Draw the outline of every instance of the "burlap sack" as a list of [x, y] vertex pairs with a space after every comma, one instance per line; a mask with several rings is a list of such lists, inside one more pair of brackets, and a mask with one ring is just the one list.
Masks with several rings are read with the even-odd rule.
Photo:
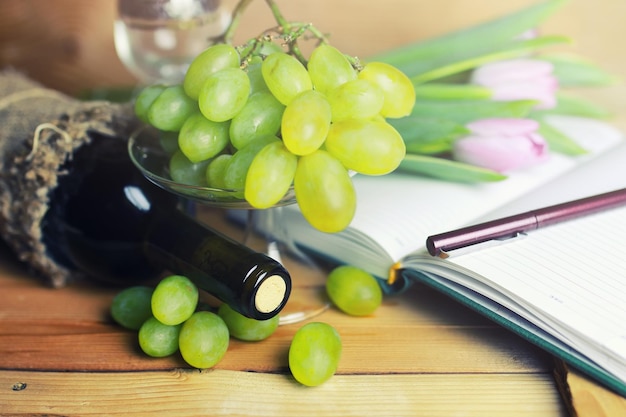
[[41, 222], [48, 208], [48, 192], [56, 187], [58, 177], [63, 174], [61, 167], [74, 151], [90, 141], [90, 131], [107, 136], [127, 137], [137, 125], [130, 104], [114, 104], [102, 101], [80, 101], [41, 86], [12, 70], [5, 70], [0, 73], [0, 232], [2, 237], [15, 252], [19, 259], [27, 264], [32, 272], [42, 277], [45, 282], [55, 287], [60, 287], [79, 275], [76, 271], [69, 270], [47, 255], [46, 246], [42, 241]]

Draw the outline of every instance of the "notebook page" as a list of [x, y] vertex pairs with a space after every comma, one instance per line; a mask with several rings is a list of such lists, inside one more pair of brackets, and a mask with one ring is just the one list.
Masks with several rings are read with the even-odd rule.
[[[592, 359], [609, 368], [618, 369], [622, 378], [626, 379], [626, 280], [626, 208], [620, 208], [531, 232], [527, 238], [511, 243], [452, 258], [450, 262], [475, 272], [491, 285], [502, 290], [551, 327], [558, 327], [557, 323], [562, 323], [561, 333], [565, 341], [583, 352], [588, 352], [591, 345], [599, 345], [599, 354]], [[524, 311], [517, 311], [523, 316], [532, 320]]]

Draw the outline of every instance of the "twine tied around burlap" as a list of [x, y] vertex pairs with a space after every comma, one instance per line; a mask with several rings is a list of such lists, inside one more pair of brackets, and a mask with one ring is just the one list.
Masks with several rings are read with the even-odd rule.
[[63, 165], [77, 149], [93, 140], [90, 135], [96, 133], [100, 136], [128, 138], [138, 123], [129, 104], [116, 104], [105, 101], [81, 101], [42, 86], [13, 70], [2, 70], [0, 74], [0, 235], [21, 261], [25, 262], [33, 273], [42, 277], [45, 282], [54, 287], [61, 287], [80, 276], [79, 272], [71, 270], [51, 258], [42, 239], [41, 222], [49, 207], [49, 193], [58, 185], [58, 177], [65, 174]]

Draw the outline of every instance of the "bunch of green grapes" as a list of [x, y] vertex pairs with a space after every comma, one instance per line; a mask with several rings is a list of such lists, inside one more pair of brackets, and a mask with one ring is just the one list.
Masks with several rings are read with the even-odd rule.
[[140, 119], [165, 132], [163, 146], [172, 152], [169, 169], [172, 179], [190, 184], [235, 191], [254, 208], [268, 208], [279, 202], [292, 187], [303, 215], [311, 225], [324, 232], [336, 232], [345, 228], [352, 220], [356, 207], [356, 197], [351, 178], [352, 172], [370, 175], [383, 175], [395, 170], [405, 155], [405, 145], [401, 135], [385, 120], [409, 115], [415, 103], [415, 91], [408, 77], [392, 66], [378, 61], [356, 66], [339, 50], [325, 43], [314, 48], [306, 64], [284, 51], [265, 48], [263, 53], [242, 59], [237, 49], [229, 44], [213, 45], [197, 56], [191, 64], [181, 85], [153, 85], [142, 90], [135, 103], [135, 112]]
[[279, 316], [261, 321], [248, 318], [237, 312], [224, 303], [217, 312], [206, 311], [199, 308], [199, 292], [195, 284], [186, 277], [179, 275], [172, 275], [162, 279], [154, 289], [144, 286], [130, 287], [115, 295], [110, 308], [112, 318], [123, 327], [138, 331], [138, 343], [143, 352], [152, 357], [166, 357], [178, 352], [189, 365], [202, 369], [213, 367], [223, 358], [228, 350], [230, 336], [247, 341], [259, 341], [268, 337], [277, 329]]

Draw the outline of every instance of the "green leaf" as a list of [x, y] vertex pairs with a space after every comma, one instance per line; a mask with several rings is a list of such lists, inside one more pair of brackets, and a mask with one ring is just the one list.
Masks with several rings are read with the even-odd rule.
[[536, 105], [536, 101], [530, 100], [522, 100], [505, 102], [486, 100], [417, 100], [413, 112], [406, 118], [424, 118], [439, 119], [444, 118], [457, 124], [464, 125], [472, 121], [487, 118], [523, 118], [529, 115], [532, 108]]
[[586, 154], [588, 151], [582, 147], [575, 141], [539, 117], [538, 121], [540, 125], [538, 133], [542, 135], [548, 144], [549, 147], [552, 152], [556, 152], [571, 156], [577, 156]]
[[[492, 62], [515, 58], [532, 52], [539, 48], [549, 46], [560, 43], [569, 42], [569, 38], [558, 36], [545, 36], [547, 37], [536, 38], [524, 41], [516, 41], [511, 43], [500, 49], [483, 54], [478, 54], [462, 60], [455, 60], [436, 68], [409, 76], [412, 81], [415, 85], [451, 76], [477, 67]], [[407, 71], [411, 71], [414, 69], [407, 66]]]
[[458, 138], [469, 133], [469, 130], [462, 125], [447, 119], [435, 118], [410, 117], [398, 119], [389, 119], [388, 122], [400, 133], [404, 140], [406, 147], [408, 153], [429, 154], [435, 154], [445, 152], [449, 150], [453, 141]]
[[492, 93], [490, 89], [482, 86], [467, 84], [454, 84], [432, 83], [416, 85], [414, 89], [417, 99], [487, 99], [491, 97]]
[[507, 176], [497, 172], [483, 168], [451, 160], [442, 158], [421, 155], [407, 154], [397, 170], [399, 171], [429, 176], [448, 181], [468, 183], [487, 182], [492, 182], [504, 180]]
[[555, 107], [551, 109], [539, 110], [536, 112], [543, 115], [556, 114], [569, 115], [583, 117], [602, 119], [610, 118], [611, 114], [606, 109], [588, 100], [559, 92], [557, 92], [557, 103]]
[[554, 68], [553, 72], [559, 82], [559, 87], [597, 87], [613, 85], [621, 81], [620, 77], [606, 71], [590, 61], [577, 55], [560, 53], [562, 54], [545, 54], [538, 57], [538, 58], [551, 63]]
[[410, 76], [430, 71], [457, 61], [463, 61], [475, 56], [482, 55], [498, 50], [526, 31], [535, 28], [568, 0], [548, 0], [482, 24], [477, 25], [428, 40], [415, 42], [374, 56], [368, 60], [384, 61], [397, 67]]

